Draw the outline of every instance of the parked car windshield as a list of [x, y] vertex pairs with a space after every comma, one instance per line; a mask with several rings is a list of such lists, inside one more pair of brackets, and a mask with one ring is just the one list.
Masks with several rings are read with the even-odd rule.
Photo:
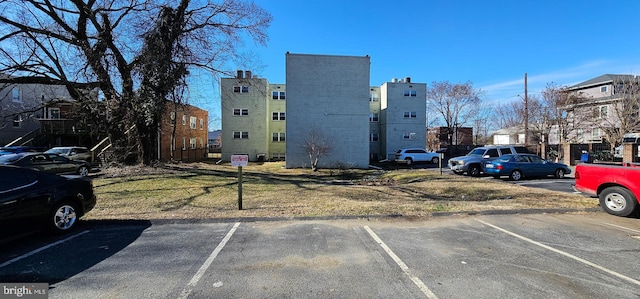
[[481, 156], [485, 153], [485, 149], [483, 149], [477, 148], [479, 149], [474, 149], [467, 154], [469, 156]]

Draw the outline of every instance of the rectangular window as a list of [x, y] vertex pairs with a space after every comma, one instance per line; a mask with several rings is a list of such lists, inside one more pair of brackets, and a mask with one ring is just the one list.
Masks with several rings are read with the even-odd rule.
[[183, 139], [182, 150], [186, 150], [186, 137], [183, 137]]
[[369, 121], [372, 122], [377, 122], [379, 121], [379, 117], [378, 113], [369, 113]]
[[204, 128], [204, 121], [203, 119], [199, 119], [200, 129], [201, 130], [205, 129]]
[[600, 129], [598, 128], [593, 128], [592, 131], [592, 139], [595, 140], [599, 139], [601, 138]]
[[283, 91], [273, 91], [272, 94], [272, 99], [275, 100], [285, 100], [285, 92]]
[[369, 101], [371, 102], [375, 102], [379, 101], [379, 95], [375, 93], [371, 93], [370, 96]]
[[186, 121], [187, 117], [188, 116], [184, 115], [182, 117], [182, 124], [183, 126], [186, 125]]
[[197, 123], [197, 118], [195, 116], [191, 116], [190, 119], [190, 128], [192, 129], [196, 129]]
[[607, 118], [608, 116], [608, 106], [600, 106], [599, 109], [600, 112], [599, 115], [600, 118]]
[[20, 91], [21, 90], [17, 87], [13, 87], [15, 88], [12, 88], [12, 102], [22, 102]]
[[417, 95], [417, 91], [415, 90], [404, 90], [404, 96], [412, 97], [416, 97]]
[[377, 133], [370, 133], [370, 142], [378, 142], [379, 140], [379, 134]]
[[287, 119], [286, 118], [285, 112], [273, 112], [272, 115], [272, 120], [279, 120], [283, 121]]
[[600, 88], [600, 92], [607, 92], [607, 86], [603, 86], [601, 87]]
[[413, 112], [413, 111], [411, 112], [404, 112], [404, 118], [416, 118], [417, 116], [417, 112]]
[[51, 119], [60, 119], [60, 108], [49, 108], [48, 111], [48, 118]]
[[249, 91], [249, 87], [247, 86], [234, 86], [234, 90], [233, 88], [234, 93], [248, 93]]
[[190, 138], [190, 149], [196, 149], [197, 143], [197, 142], [196, 138]]
[[234, 116], [248, 116], [248, 109], [240, 108], [234, 108]]
[[275, 142], [285, 142], [286, 140], [285, 135], [287, 133], [273, 133], [272, 136], [272, 141]]
[[233, 134], [233, 138], [236, 139], [247, 139], [249, 138], [249, 134], [248, 132], [240, 131], [234, 131]]
[[405, 133], [407, 132], [403, 133], [403, 139], [406, 140], [416, 140], [416, 133]]

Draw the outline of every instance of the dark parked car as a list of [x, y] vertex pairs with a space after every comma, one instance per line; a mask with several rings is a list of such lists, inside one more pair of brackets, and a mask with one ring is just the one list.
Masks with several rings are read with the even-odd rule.
[[519, 180], [524, 177], [542, 177], [552, 175], [557, 178], [562, 178], [567, 174], [571, 173], [571, 170], [564, 164], [550, 162], [534, 154], [507, 154], [494, 159], [486, 163], [484, 167], [484, 172], [489, 175], [491, 175], [495, 178], [499, 178], [501, 176], [509, 176], [509, 178], [515, 181]]
[[17, 154], [13, 154], [0, 156], [0, 165], [12, 165], [39, 170], [41, 171], [58, 174], [77, 174], [83, 176], [89, 175], [90, 163], [86, 161], [81, 161], [71, 160], [65, 157], [56, 154], [36, 153], [21, 153]]
[[96, 203], [92, 182], [89, 178], [77, 176], [61, 176], [25, 168], [0, 165], [0, 206], [0, 241], [5, 241], [31, 233], [44, 228], [54, 233], [60, 234], [71, 230], [76, 226], [78, 219], [93, 208]]

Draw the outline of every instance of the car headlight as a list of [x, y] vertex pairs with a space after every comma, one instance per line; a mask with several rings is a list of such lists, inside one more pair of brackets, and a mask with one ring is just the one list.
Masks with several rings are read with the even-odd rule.
[[465, 163], [465, 161], [458, 161], [459, 166], [460, 165], [464, 165]]

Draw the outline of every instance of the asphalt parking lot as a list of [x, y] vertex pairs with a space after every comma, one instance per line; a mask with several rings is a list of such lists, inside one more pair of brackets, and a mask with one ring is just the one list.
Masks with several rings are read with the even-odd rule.
[[640, 291], [640, 219], [615, 217], [601, 212], [582, 214], [552, 214], [437, 217], [429, 220], [385, 219], [287, 221], [251, 221], [174, 223], [141, 221], [119, 222], [86, 222], [76, 233], [60, 238], [30, 238], [4, 246], [0, 256], [0, 282], [45, 282], [50, 284], [49, 298], [520, 298], [639, 298]]

